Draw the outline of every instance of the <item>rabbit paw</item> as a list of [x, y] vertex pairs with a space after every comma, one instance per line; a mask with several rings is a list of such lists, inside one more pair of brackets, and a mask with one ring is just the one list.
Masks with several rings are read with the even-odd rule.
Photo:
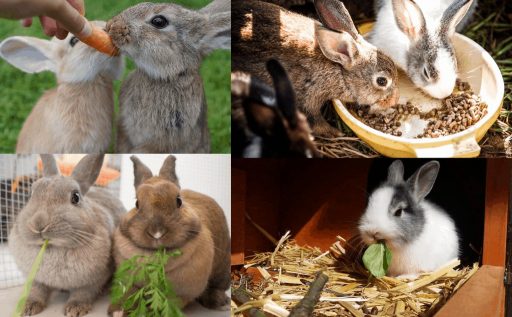
[[65, 316], [68, 317], [80, 317], [85, 315], [89, 313], [93, 306], [89, 303], [71, 302], [66, 304], [65, 311]]
[[333, 138], [342, 136], [342, 132], [339, 130], [331, 126], [326, 122], [315, 124], [312, 129], [314, 135], [326, 138]]
[[26, 303], [25, 308], [23, 314], [23, 316], [30, 316], [35, 315], [43, 311], [45, 307], [45, 304], [41, 302], [28, 299]]
[[230, 309], [230, 298], [226, 294], [226, 290], [214, 289], [207, 289], [201, 296], [198, 300], [204, 307], [211, 309], [222, 310], [224, 311]]

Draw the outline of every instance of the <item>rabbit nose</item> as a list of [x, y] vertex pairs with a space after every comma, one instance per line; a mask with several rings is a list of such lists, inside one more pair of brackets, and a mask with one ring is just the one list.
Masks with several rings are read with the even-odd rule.
[[148, 235], [157, 240], [164, 236], [167, 232], [168, 231], [160, 229], [158, 230], [149, 230], [147, 231]]
[[47, 231], [50, 225], [48, 224], [43, 224], [39, 223], [35, 225], [28, 225], [29, 230], [37, 234], [43, 233]]

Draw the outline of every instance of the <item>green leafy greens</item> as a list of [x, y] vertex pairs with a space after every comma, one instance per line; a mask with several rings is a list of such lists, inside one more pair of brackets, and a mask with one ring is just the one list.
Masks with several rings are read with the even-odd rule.
[[42, 263], [43, 255], [49, 243], [48, 239], [44, 241], [44, 242], [33, 264], [26, 281], [23, 290], [23, 292], [17, 304], [16, 309], [13, 315], [14, 317], [21, 316], [24, 311], [27, 299], [31, 290], [33, 282], [41, 264]]
[[392, 259], [392, 254], [389, 248], [383, 243], [377, 243], [369, 246], [366, 250], [363, 255], [363, 261], [364, 265], [374, 277], [381, 277], [386, 274]]
[[111, 301], [113, 305], [118, 305], [131, 317], [185, 317], [179, 307], [180, 302], [174, 291], [170, 282], [167, 278], [165, 272], [165, 266], [170, 258], [181, 255], [181, 251], [177, 250], [169, 253], [162, 249], [149, 256], [135, 256], [123, 262], [115, 272], [111, 293]]

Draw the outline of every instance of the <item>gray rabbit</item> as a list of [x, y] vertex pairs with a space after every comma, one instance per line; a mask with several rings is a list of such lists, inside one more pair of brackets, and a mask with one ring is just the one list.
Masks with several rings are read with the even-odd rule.
[[210, 140], [207, 122], [207, 108], [202, 80], [199, 73], [201, 62], [207, 54], [218, 48], [230, 49], [230, 11], [226, 12], [229, 1], [218, 0], [201, 10], [195, 11], [170, 3], [141, 3], [125, 10], [108, 22], [107, 29], [114, 43], [122, 53], [132, 58], [138, 67], [122, 85], [120, 95], [120, 117], [118, 125], [118, 142], [117, 147], [119, 152], [156, 153], [205, 153], [210, 151]]
[[49, 239], [49, 244], [27, 300], [23, 315], [36, 315], [44, 309], [52, 290], [66, 290], [71, 292], [64, 311], [67, 317], [76, 317], [86, 315], [91, 309], [94, 301], [104, 288], [113, 273], [114, 264], [111, 252], [111, 238], [125, 210], [121, 202], [110, 194], [106, 189], [91, 187], [100, 173], [104, 155], [88, 155], [79, 162], [70, 177], [61, 176], [53, 155], [40, 155], [43, 162], [43, 177], [32, 184], [32, 194], [27, 204], [19, 214], [9, 238], [9, 249], [21, 271], [27, 275], [45, 239]]

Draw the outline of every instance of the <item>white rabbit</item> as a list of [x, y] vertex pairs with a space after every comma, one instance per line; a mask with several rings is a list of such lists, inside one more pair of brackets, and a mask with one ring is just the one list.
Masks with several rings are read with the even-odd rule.
[[425, 164], [412, 175], [406, 182], [403, 177], [404, 169], [402, 161], [396, 160], [389, 166], [388, 180], [371, 194], [366, 211], [360, 219], [359, 230], [363, 241], [367, 244], [372, 244], [382, 240], [391, 249], [392, 259], [388, 271], [389, 276], [413, 276], [423, 272], [433, 271], [452, 260], [457, 258], [459, 254], [459, 239], [453, 220], [439, 207], [423, 199], [432, 189], [439, 170], [439, 164], [436, 160]]
[[[56, 74], [58, 86], [46, 92], [39, 100], [24, 124], [19, 136], [16, 149], [16, 153], [98, 153], [107, 151], [111, 140], [114, 109], [113, 80], [118, 79], [124, 68], [124, 63], [122, 57], [111, 57], [101, 53], [81, 42], [71, 34], [64, 40], [52, 39], [51, 41], [30, 37], [17, 36], [8, 38], [0, 43], [0, 56], [15, 67], [27, 73], [38, 73], [44, 71], [51, 71]], [[104, 28], [106, 22], [92, 22], [96, 25]]]
[[452, 39], [457, 27], [469, 10], [474, 11], [477, 0], [383, 0], [378, 2], [376, 10], [377, 14], [377, 20], [372, 31], [369, 36], [369, 41], [391, 57], [398, 67], [405, 71], [415, 85], [431, 96], [440, 99], [449, 96], [454, 89], [457, 76], [457, 62], [452, 44]]

